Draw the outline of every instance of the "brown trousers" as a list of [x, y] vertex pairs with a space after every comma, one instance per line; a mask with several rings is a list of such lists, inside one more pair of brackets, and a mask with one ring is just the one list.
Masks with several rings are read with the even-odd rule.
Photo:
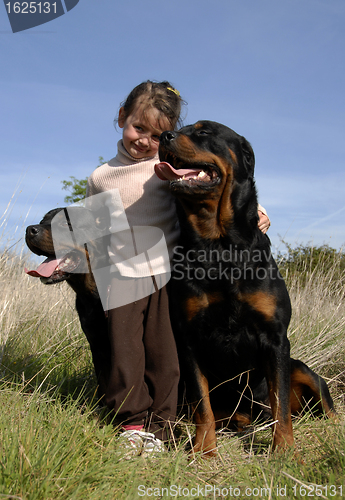
[[[144, 423], [146, 430], [155, 433], [158, 438], [166, 440], [172, 423], [176, 419], [177, 405], [177, 396], [179, 377], [179, 367], [176, 346], [170, 322], [167, 285], [147, 297], [117, 308], [108, 311], [109, 333], [111, 348], [111, 369], [109, 381], [106, 388], [105, 401], [106, 405], [115, 412], [116, 420], [124, 424], [140, 425]], [[119, 291], [118, 282], [114, 289]]]

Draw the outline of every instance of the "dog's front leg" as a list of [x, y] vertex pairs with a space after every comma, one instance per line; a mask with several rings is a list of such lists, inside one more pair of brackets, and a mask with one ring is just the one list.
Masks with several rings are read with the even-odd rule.
[[203, 456], [209, 457], [216, 455], [216, 445], [215, 422], [215, 418], [211, 406], [209, 392], [209, 386], [208, 379], [197, 364], [194, 365], [194, 380], [195, 386], [192, 390], [193, 398], [193, 402], [192, 404], [194, 421], [196, 425], [196, 433], [193, 450], [194, 453], [202, 452]]
[[280, 341], [278, 345], [271, 342], [266, 346], [265, 353], [265, 368], [267, 384], [268, 384], [270, 402], [273, 420], [277, 422], [273, 426], [273, 449], [284, 450], [293, 445], [294, 441], [293, 435], [291, 415], [290, 394], [290, 346], [288, 340], [285, 335], [279, 339]]

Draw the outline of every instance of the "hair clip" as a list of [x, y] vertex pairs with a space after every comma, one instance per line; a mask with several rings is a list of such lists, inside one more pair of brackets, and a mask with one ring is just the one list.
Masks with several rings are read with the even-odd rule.
[[173, 92], [179, 97], [180, 97], [180, 92], [177, 90], [171, 87], [167, 87], [167, 89]]

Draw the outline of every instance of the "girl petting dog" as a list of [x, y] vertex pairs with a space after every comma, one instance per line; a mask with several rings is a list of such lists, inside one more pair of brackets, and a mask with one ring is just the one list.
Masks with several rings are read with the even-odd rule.
[[[169, 284], [164, 285], [164, 280], [159, 283], [160, 277], [159, 272], [142, 271], [139, 278], [133, 278], [133, 269], [122, 264], [126, 257], [126, 247], [119, 244], [119, 234], [113, 229], [118, 226], [116, 219], [118, 211], [110, 206], [111, 237], [109, 251], [109, 256], [116, 270], [109, 292], [110, 298], [123, 293], [130, 297], [133, 286], [137, 289], [149, 279], [153, 290], [146, 297], [144, 291], [130, 302], [108, 310], [108, 331], [111, 348], [111, 367], [104, 398], [105, 403], [114, 413], [123, 430], [121, 438], [136, 451], [160, 451], [164, 449], [163, 441], [167, 440], [176, 416], [179, 367], [176, 347], [170, 322], [168, 295]], [[87, 198], [117, 188], [130, 229], [140, 226], [158, 228], [163, 231], [170, 259], [179, 236], [179, 231], [175, 209], [175, 202], [169, 190], [168, 182], [163, 182], [154, 174], [154, 165], [159, 162], [158, 153], [160, 133], [167, 130], [175, 130], [180, 123], [180, 115], [183, 102], [178, 91], [168, 82], [158, 82], [146, 81], [134, 88], [120, 107], [117, 122], [122, 131], [122, 139], [118, 143], [118, 152], [114, 158], [94, 171], [88, 179]], [[271, 223], [263, 208], [259, 206], [259, 228], [265, 233]]]

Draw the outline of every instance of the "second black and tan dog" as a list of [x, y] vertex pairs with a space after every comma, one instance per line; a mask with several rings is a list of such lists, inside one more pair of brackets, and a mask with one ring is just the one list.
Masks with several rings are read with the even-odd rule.
[[[28, 226], [26, 230], [26, 243], [30, 250], [37, 255], [46, 257], [45, 261], [35, 270], [25, 270], [29, 275], [40, 278], [43, 283], [49, 285], [66, 281], [76, 293], [76, 307], [82, 328], [90, 345], [93, 361], [98, 383], [99, 399], [103, 397], [110, 370], [110, 347], [107, 330], [107, 321], [92, 273], [91, 264], [97, 261], [99, 266], [108, 264], [107, 257], [107, 239], [90, 240], [90, 231], [100, 225], [106, 226], [106, 222], [97, 217], [95, 213], [85, 208], [69, 207], [50, 210], [43, 218], [39, 224]], [[57, 229], [58, 241], [54, 244], [54, 239], [52, 233], [52, 219]], [[57, 259], [55, 244], [58, 243], [60, 253], [65, 254], [63, 259]], [[87, 241], [87, 244], [78, 244], [77, 239]], [[70, 219], [73, 218], [73, 226]]]
[[287, 333], [291, 310], [288, 292], [271, 253], [269, 238], [258, 229], [258, 203], [254, 180], [254, 154], [249, 142], [227, 127], [211, 121], [200, 121], [177, 132], [164, 132], [161, 137], [159, 153], [161, 161], [155, 168], [157, 176], [164, 180], [169, 180], [171, 192], [176, 196], [181, 232], [180, 244], [176, 249], [173, 270], [171, 297], [171, 315], [189, 399], [193, 404], [196, 427], [194, 450], [212, 455], [216, 448], [215, 422], [227, 421], [239, 429], [253, 421], [263, 408], [270, 408], [273, 419], [273, 447], [283, 449], [293, 444], [292, 415], [301, 412], [306, 403], [317, 412], [333, 416], [333, 404], [326, 382], [303, 363], [290, 357], [290, 346]]

